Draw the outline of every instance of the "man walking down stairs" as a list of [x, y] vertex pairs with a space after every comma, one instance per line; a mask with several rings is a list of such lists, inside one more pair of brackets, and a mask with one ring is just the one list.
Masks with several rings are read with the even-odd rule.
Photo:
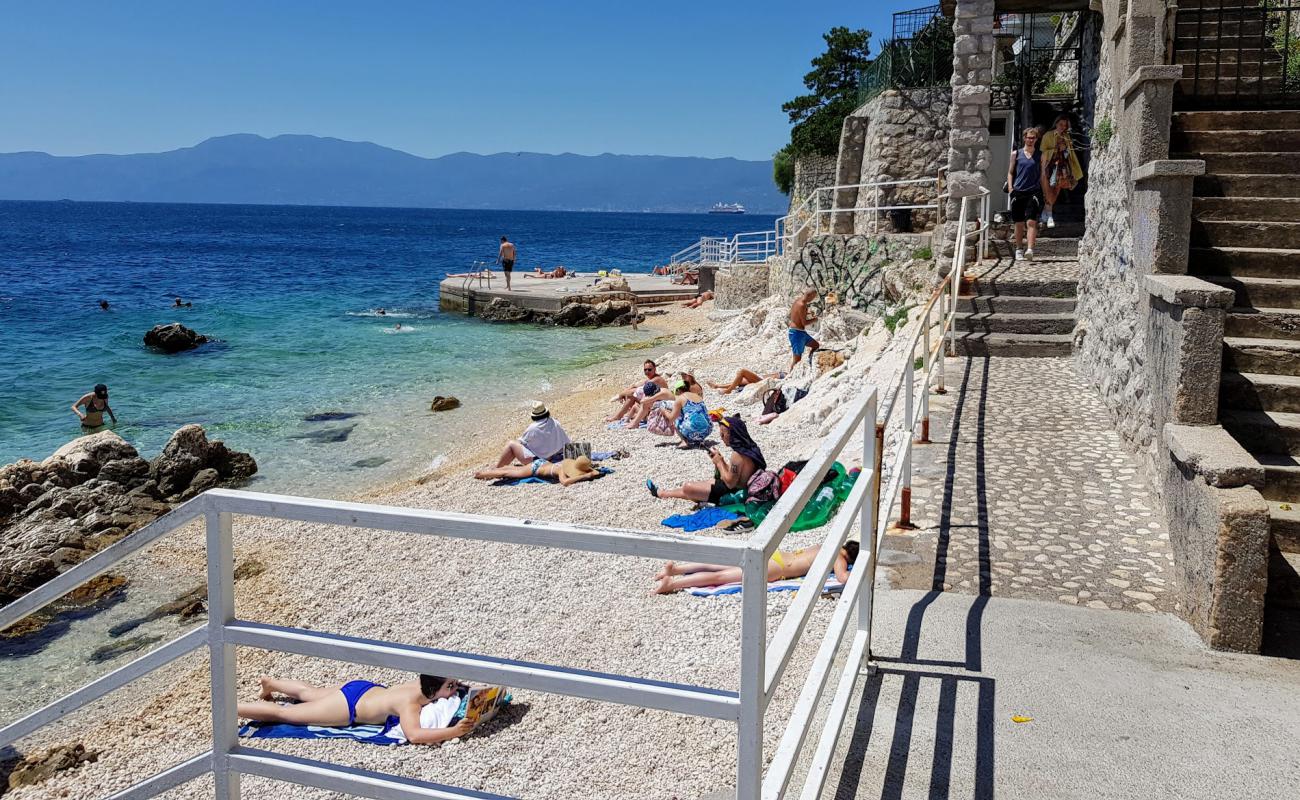
[[1170, 145], [1176, 157], [1205, 160], [1207, 174], [1195, 180], [1189, 273], [1236, 291], [1236, 300], [1226, 319], [1219, 421], [1265, 468], [1266, 480], [1261, 492], [1270, 505], [1272, 538], [1265, 624], [1265, 651], [1270, 652], [1270, 642], [1300, 642], [1300, 578], [1300, 346], [1300, 110], [1230, 110], [1176, 112]]

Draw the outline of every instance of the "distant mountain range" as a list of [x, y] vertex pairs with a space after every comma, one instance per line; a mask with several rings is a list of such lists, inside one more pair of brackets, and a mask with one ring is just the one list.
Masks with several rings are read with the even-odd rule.
[[490, 209], [676, 212], [704, 212], [716, 202], [742, 203], [753, 213], [783, 213], [788, 203], [772, 182], [772, 162], [687, 157], [516, 153], [485, 155], [458, 153], [426, 159], [375, 144], [304, 135], [284, 135], [268, 138], [248, 133], [210, 138], [196, 146], [160, 153], [61, 157], [38, 152], [0, 154], [0, 199], [328, 205]]

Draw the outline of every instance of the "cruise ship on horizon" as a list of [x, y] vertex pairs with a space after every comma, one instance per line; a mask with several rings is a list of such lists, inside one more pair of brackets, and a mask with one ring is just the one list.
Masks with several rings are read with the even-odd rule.
[[742, 214], [746, 213], [746, 209], [742, 204], [736, 203], [729, 204], [719, 202], [712, 206], [708, 213], [713, 214]]

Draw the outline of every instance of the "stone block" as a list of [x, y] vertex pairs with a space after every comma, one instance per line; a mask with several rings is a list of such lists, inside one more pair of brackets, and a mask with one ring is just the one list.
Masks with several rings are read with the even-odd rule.
[[1146, 163], [1134, 170], [1129, 222], [1133, 237], [1133, 259], [1141, 273], [1183, 274], [1187, 271], [1188, 247], [1190, 233], [1194, 178], [1205, 171], [1204, 161], [1192, 160], [1162, 160]]
[[1174, 85], [1181, 76], [1183, 69], [1181, 65], [1146, 65], [1138, 68], [1121, 89], [1123, 114], [1119, 122], [1119, 136], [1132, 167], [1154, 160], [1167, 159], [1169, 155], [1169, 136], [1172, 113]]
[[[1177, 296], [1177, 291], [1157, 281], [1150, 288], [1147, 322], [1145, 367], [1154, 423], [1158, 428], [1167, 423], [1210, 425], [1217, 421], [1219, 387], [1222, 364], [1222, 346], [1225, 312], [1221, 306], [1198, 307], [1165, 300], [1163, 296]], [[1187, 290], [1184, 294], [1197, 294], [1197, 290]]]
[[1234, 302], [1235, 294], [1233, 290], [1188, 275], [1148, 275], [1145, 279], [1145, 286], [1149, 294], [1162, 300], [1167, 303], [1202, 308], [1231, 308]]
[[1235, 488], [1243, 486], [1261, 487], [1265, 479], [1264, 467], [1243, 448], [1241, 444], [1220, 425], [1190, 426], [1171, 423], [1164, 428], [1165, 442], [1172, 456], [1180, 463], [1195, 471], [1211, 486], [1218, 488]]

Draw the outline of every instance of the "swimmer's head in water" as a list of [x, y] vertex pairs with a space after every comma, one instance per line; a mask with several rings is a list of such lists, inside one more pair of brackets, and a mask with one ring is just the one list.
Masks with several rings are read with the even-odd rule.
[[96, 398], [105, 399], [108, 397], [108, 387], [104, 384], [95, 384], [93, 391]]

